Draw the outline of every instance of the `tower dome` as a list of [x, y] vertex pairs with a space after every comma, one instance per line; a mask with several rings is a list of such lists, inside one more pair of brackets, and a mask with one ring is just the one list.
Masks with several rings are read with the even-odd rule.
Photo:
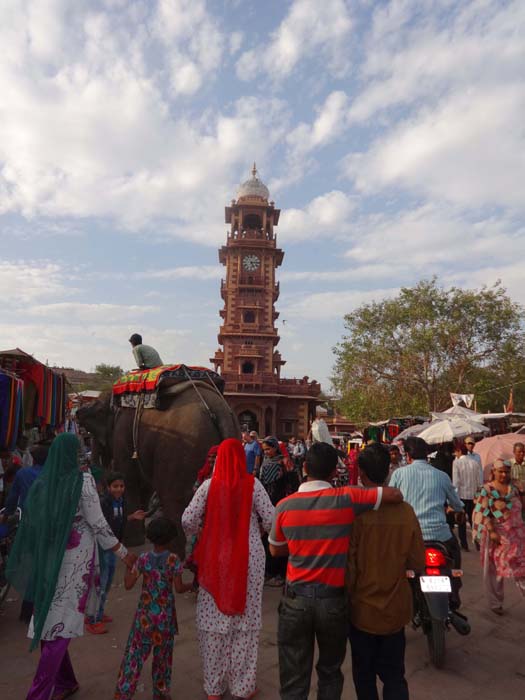
[[254, 197], [261, 198], [268, 201], [270, 196], [269, 191], [265, 184], [257, 177], [257, 170], [256, 165], [254, 162], [252, 172], [252, 177], [241, 184], [237, 192], [237, 200]]

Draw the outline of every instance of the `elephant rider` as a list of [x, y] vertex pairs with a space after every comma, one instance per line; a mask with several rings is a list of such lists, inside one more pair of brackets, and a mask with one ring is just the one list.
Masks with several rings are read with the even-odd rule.
[[159, 366], [163, 364], [158, 352], [151, 346], [143, 344], [141, 334], [135, 333], [128, 339], [132, 346], [132, 350], [138, 369], [151, 369]]

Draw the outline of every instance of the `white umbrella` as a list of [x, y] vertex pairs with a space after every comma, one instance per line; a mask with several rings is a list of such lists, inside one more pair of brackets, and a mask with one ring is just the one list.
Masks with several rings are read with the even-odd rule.
[[432, 424], [428, 421], [424, 423], [412, 425], [405, 429], [394, 438], [394, 442], [399, 440], [403, 440], [411, 436], [417, 436], [424, 430]]
[[417, 436], [424, 440], [429, 444], [438, 444], [452, 441], [469, 435], [486, 434], [490, 432], [489, 428], [479, 422], [456, 416], [452, 416], [448, 419], [434, 421], [423, 431]]
[[468, 408], [460, 406], [453, 406], [442, 412], [433, 412], [432, 416], [439, 419], [452, 417], [453, 416], [457, 416], [480, 422], [482, 421], [482, 414]]

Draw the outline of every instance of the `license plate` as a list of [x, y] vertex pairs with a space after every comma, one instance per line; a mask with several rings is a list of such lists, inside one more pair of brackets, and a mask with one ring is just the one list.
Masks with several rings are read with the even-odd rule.
[[449, 576], [420, 576], [420, 584], [422, 592], [436, 592], [451, 593], [451, 582]]

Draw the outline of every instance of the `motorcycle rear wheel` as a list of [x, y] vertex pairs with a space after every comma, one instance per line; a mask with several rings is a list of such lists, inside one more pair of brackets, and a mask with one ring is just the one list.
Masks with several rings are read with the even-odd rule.
[[432, 619], [426, 631], [430, 659], [435, 668], [440, 669], [444, 667], [446, 652], [445, 637], [446, 631], [444, 621]]

